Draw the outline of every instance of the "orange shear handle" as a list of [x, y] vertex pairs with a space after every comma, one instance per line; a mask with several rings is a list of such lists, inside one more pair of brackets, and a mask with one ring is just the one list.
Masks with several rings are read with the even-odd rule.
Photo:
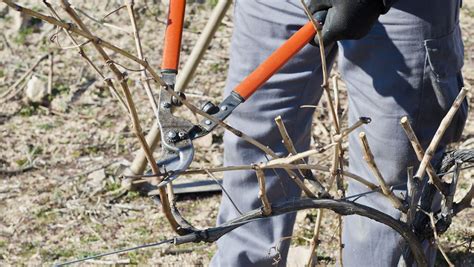
[[169, 10], [166, 30], [165, 35], [164, 47], [163, 52], [163, 59], [161, 69], [169, 71], [177, 72], [178, 69], [180, 52], [182, 36], [183, 26], [185, 11], [186, 0], [170, 0], [169, 5]]
[[256, 91], [274, 74], [299, 51], [315, 37], [316, 30], [310, 21], [299, 30], [291, 37], [268, 58], [238, 85], [234, 90], [234, 92], [241, 96], [245, 101]]

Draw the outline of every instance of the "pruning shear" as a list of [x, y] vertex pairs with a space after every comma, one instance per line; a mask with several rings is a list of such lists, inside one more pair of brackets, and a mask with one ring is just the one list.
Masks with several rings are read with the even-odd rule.
[[[248, 76], [218, 105], [208, 102], [202, 107], [203, 111], [212, 116], [215, 120], [204, 119], [197, 126], [182, 118], [176, 117], [172, 114], [172, 107], [181, 105], [179, 99], [174, 98], [167, 90], [173, 90], [175, 85], [178, 68], [186, 0], [170, 0], [168, 18], [163, 51], [163, 60], [161, 68], [162, 79], [166, 84], [166, 90], [161, 90], [158, 111], [158, 122], [161, 135], [163, 159], [156, 163], [165, 175], [162, 181], [158, 184], [158, 188], [162, 187], [174, 180], [191, 165], [194, 155], [194, 148], [191, 140], [207, 135], [218, 126], [217, 121], [224, 121], [233, 111], [238, 106], [250, 97], [256, 91], [287, 62], [306, 45], [313, 40], [316, 30], [310, 21], [296, 32]], [[183, 93], [181, 97], [185, 97]]]

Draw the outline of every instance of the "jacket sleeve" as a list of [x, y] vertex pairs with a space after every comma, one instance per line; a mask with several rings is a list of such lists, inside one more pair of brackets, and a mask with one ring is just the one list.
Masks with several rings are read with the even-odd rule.
[[383, 0], [383, 5], [384, 5], [383, 9], [383, 13], [381, 14], [384, 14], [388, 12], [388, 11], [394, 3], [398, 1], [399, 0]]

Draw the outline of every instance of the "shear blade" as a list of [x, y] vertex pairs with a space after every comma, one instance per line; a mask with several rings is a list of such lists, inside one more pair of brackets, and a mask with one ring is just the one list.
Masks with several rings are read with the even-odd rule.
[[162, 160], [157, 162], [157, 165], [168, 172], [169, 175], [164, 178], [162, 182], [159, 183], [157, 187], [160, 188], [166, 185], [174, 180], [179, 177], [179, 175], [189, 167], [192, 162], [194, 155], [194, 149], [192, 145], [189, 145], [184, 147], [180, 147], [178, 151], [171, 153], [167, 153], [167, 156]]

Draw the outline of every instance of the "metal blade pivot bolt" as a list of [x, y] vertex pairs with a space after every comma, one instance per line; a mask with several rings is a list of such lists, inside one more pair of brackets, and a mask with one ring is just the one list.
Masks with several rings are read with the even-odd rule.
[[201, 109], [205, 112], [209, 114], [214, 114], [218, 112], [219, 112], [219, 107], [218, 107], [211, 102], [209, 101], [205, 103]]
[[168, 139], [171, 141], [176, 141], [176, 140], [178, 136], [179, 135], [175, 132], [177, 131], [172, 131], [174, 130], [170, 131], [167, 134]]
[[211, 125], [212, 122], [209, 120], [205, 120], [205, 124], [207, 125]]
[[163, 102], [162, 105], [163, 108], [167, 109], [171, 108], [171, 103], [167, 102]]

